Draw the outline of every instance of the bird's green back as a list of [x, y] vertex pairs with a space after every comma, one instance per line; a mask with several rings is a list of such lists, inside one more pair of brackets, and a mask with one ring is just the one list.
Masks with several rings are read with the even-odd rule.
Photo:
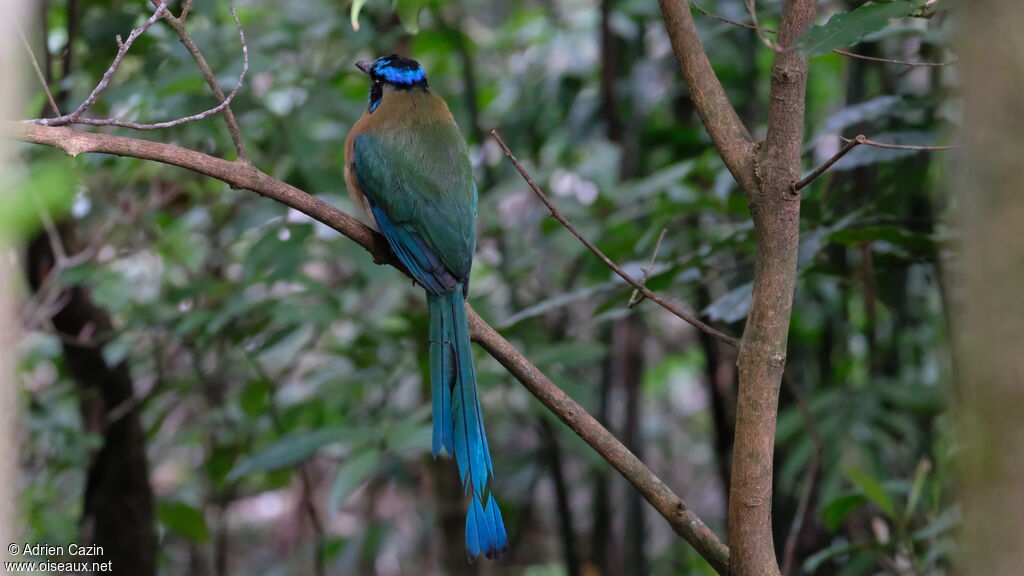
[[[387, 215], [392, 224], [417, 233], [451, 273], [462, 280], [469, 277], [476, 240], [477, 192], [464, 139], [442, 100], [431, 92], [397, 93], [389, 96], [370, 118], [373, 123], [355, 136], [353, 150], [355, 167], [362, 192]], [[402, 105], [417, 108], [416, 113], [395, 114]]]

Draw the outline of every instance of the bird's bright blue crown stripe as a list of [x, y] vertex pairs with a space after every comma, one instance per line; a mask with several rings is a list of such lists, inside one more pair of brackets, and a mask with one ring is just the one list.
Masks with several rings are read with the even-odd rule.
[[380, 62], [375, 65], [373, 70], [376, 75], [389, 82], [399, 84], [414, 84], [422, 81], [426, 78], [425, 73], [422, 69], [418, 67], [414, 69], [392, 67], [390, 62]]

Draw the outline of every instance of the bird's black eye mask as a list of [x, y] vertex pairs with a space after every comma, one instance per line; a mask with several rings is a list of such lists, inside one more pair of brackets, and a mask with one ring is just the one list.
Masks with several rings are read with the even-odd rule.
[[377, 80], [373, 80], [370, 88], [369, 107], [369, 111], [370, 113], [374, 112], [379, 105], [383, 95], [383, 86], [381, 81]]

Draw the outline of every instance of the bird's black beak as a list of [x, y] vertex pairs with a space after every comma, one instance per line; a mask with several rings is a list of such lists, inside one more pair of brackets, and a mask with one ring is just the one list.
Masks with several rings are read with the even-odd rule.
[[355, 66], [365, 74], [370, 75], [371, 70], [372, 62], [364, 60], [362, 60], [355, 63]]

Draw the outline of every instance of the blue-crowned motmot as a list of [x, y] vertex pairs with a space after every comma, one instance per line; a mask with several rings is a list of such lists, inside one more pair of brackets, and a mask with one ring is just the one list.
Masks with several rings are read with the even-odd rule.
[[465, 141], [444, 100], [429, 88], [425, 72], [416, 61], [392, 55], [371, 62], [361, 61], [355, 65], [371, 78], [369, 105], [346, 139], [345, 180], [351, 195], [365, 208], [399, 260], [426, 291], [429, 311], [430, 371], [433, 405], [433, 453], [435, 457], [443, 450], [455, 457], [464, 489], [472, 494], [466, 525], [466, 546], [471, 562], [481, 553], [492, 559], [501, 556], [507, 548], [507, 538], [499, 508], [491, 492], [492, 464], [483, 424], [464, 305], [476, 242], [477, 194]]

